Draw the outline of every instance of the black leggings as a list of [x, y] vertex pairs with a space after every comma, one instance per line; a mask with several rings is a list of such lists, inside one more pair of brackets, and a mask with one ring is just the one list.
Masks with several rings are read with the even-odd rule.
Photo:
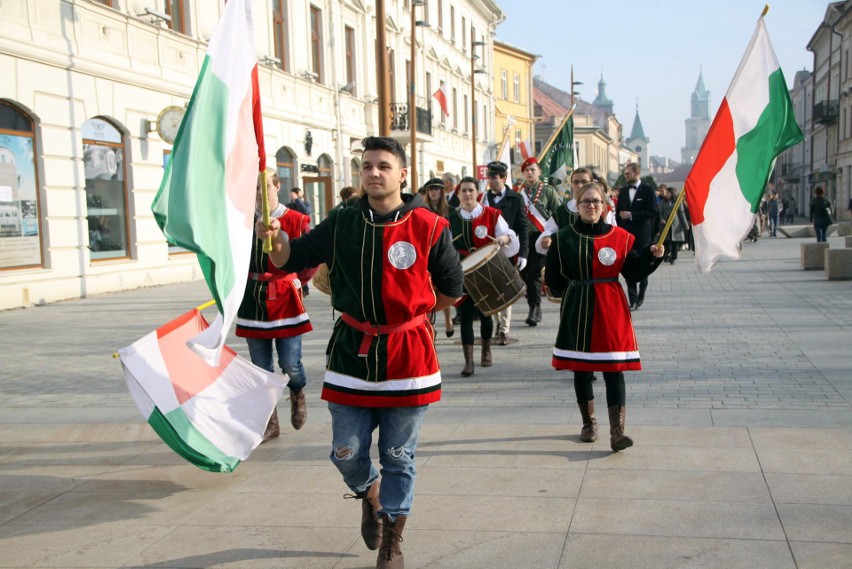
[[474, 339], [473, 324], [475, 315], [479, 317], [481, 339], [486, 340], [491, 339], [493, 334], [493, 321], [492, 317], [485, 317], [481, 313], [475, 306], [472, 299], [468, 296], [458, 307], [460, 317], [461, 337], [463, 345], [474, 345]]
[[[607, 407], [618, 405], [625, 406], [626, 398], [626, 393], [624, 379], [624, 374], [621, 372], [603, 372], [606, 388]], [[592, 382], [593, 372], [586, 372], [574, 371], [574, 386], [578, 404], [582, 404], [594, 400], [594, 392]]]

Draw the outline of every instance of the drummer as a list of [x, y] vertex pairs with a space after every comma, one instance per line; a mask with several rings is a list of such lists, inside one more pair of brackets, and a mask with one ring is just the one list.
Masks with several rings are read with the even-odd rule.
[[[461, 180], [457, 192], [461, 205], [450, 213], [449, 218], [454, 244], [462, 260], [475, 250], [491, 243], [497, 243], [502, 249], [502, 253], [510, 258], [518, 254], [520, 247], [518, 236], [508, 225], [498, 209], [478, 203], [478, 181], [471, 177], [466, 177]], [[461, 321], [461, 335], [465, 361], [461, 375], [466, 377], [474, 374], [474, 343], [473, 320], [478, 317], [480, 324], [480, 333], [482, 345], [481, 358], [481, 365], [486, 368], [492, 365], [491, 341], [493, 334], [493, 319], [482, 315], [467, 293], [457, 305]]]

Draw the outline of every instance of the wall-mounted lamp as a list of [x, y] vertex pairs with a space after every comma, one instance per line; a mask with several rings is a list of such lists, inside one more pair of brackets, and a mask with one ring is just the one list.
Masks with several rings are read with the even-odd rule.
[[428, 21], [418, 20], [415, 22], [415, 26], [418, 27], [430, 28], [431, 26]]
[[477, 47], [486, 45], [486, 42], [482, 41], [473, 41], [471, 45], [474, 47]]
[[[137, 13], [137, 17], [144, 17], [148, 16], [152, 17], [156, 21], [160, 21], [171, 22], [171, 17], [167, 14], [158, 11], [150, 8], [146, 7], [142, 13]], [[153, 21], [150, 23], [154, 23]]]
[[261, 63], [270, 67], [281, 67], [281, 59], [271, 56], [267, 55], [261, 59]]
[[354, 81], [351, 81], [345, 85], [339, 88], [338, 92], [346, 92], [351, 94], [356, 85], [356, 81], [352, 80]]
[[305, 79], [312, 81], [314, 81], [318, 80], [319, 76], [317, 73], [310, 71], [302, 71], [301, 76]]
[[311, 154], [313, 143], [313, 139], [310, 130], [307, 130], [304, 141], [304, 148], [307, 155], [310, 156]]

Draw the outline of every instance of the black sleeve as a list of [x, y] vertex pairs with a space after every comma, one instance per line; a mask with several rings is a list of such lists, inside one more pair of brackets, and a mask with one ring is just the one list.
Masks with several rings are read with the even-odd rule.
[[316, 267], [323, 262], [330, 266], [333, 259], [333, 237], [330, 222], [327, 218], [308, 233], [290, 242], [291, 252], [289, 259], [282, 268], [289, 272], [297, 272], [303, 269]]
[[629, 251], [622, 267], [621, 273], [627, 280], [634, 281], [640, 281], [646, 278], [657, 269], [662, 262], [663, 258], [655, 258], [651, 252], [650, 245], [639, 251], [632, 249]]
[[563, 293], [564, 289], [567, 284], [567, 279], [561, 273], [561, 269], [559, 257], [559, 249], [558, 242], [554, 234], [551, 247], [547, 251], [545, 270], [545, 281], [549, 289], [552, 296], [561, 297]]
[[449, 227], [445, 227], [441, 233], [437, 243], [432, 248], [429, 256], [428, 269], [431, 275], [432, 281], [437, 291], [451, 298], [461, 297], [463, 293], [463, 274], [458, 253], [452, 243], [452, 235]]
[[519, 207], [516, 208], [516, 223], [518, 228], [517, 230], [520, 246], [518, 256], [524, 258], [528, 258], [529, 252], [529, 229], [522, 199], [517, 202], [519, 202]]

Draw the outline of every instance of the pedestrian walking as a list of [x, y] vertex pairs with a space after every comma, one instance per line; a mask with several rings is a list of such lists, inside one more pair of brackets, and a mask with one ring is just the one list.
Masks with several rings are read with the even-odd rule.
[[827, 242], [827, 229], [833, 222], [830, 202], [825, 197], [825, 191], [821, 186], [817, 186], [814, 191], [814, 196], [811, 201], [810, 206], [810, 220], [813, 224], [816, 234], [817, 242]]
[[[633, 246], [638, 250], [642, 250], [650, 244], [659, 222], [657, 203], [653, 188], [649, 185], [641, 182], [639, 165], [635, 163], [630, 163], [625, 166], [624, 173], [627, 184], [621, 188], [616, 206], [616, 219], [619, 226], [634, 236]], [[631, 310], [636, 310], [642, 306], [648, 284], [647, 276], [636, 281], [626, 278], [627, 291]]]

